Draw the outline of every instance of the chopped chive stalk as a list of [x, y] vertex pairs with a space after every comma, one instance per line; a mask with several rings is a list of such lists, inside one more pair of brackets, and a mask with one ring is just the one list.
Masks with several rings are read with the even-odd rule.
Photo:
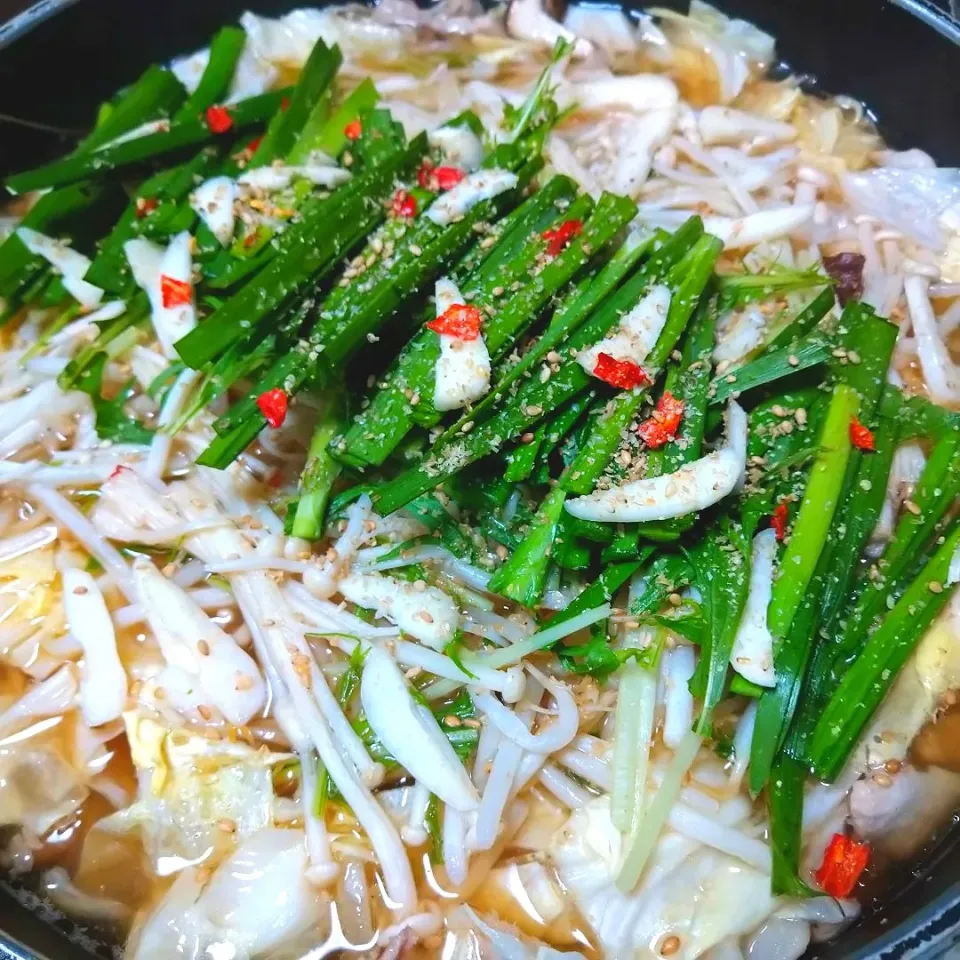
[[[722, 248], [721, 242], [711, 236], [703, 236], [695, 244], [685, 258], [673, 268], [666, 281], [674, 290], [665, 325], [657, 342], [644, 363], [645, 371], [652, 380], [666, 362], [684, 331], [712, 274], [714, 263]], [[621, 432], [629, 427], [640, 408], [647, 391], [640, 389], [621, 393], [595, 422], [575, 461], [569, 467], [562, 480], [564, 491], [574, 494], [589, 494], [621, 443]]]
[[548, 560], [561, 516], [566, 495], [559, 485], [550, 492], [534, 519], [531, 531], [511, 557], [497, 572], [489, 583], [489, 590], [530, 607], [535, 606], [542, 596], [549, 566]]
[[[39, 168], [9, 177], [5, 183], [14, 194], [59, 186], [90, 177], [100, 177], [162, 155], [207, 142], [215, 136], [203, 117], [172, 123], [169, 130], [154, 133], [106, 146], [91, 153], [76, 154]], [[289, 91], [280, 90], [249, 98], [229, 108], [233, 129], [241, 130], [261, 123], [273, 114]]]
[[287, 158], [290, 163], [299, 164], [307, 160], [312, 152], [318, 151], [332, 157], [338, 156], [348, 142], [344, 131], [350, 123], [374, 108], [379, 100], [379, 95], [372, 81], [367, 77], [350, 93], [339, 107], [330, 114], [315, 107], [305, 123]]
[[[615, 827], [623, 833], [638, 828], [646, 798], [646, 785], [650, 746], [653, 737], [656, 705], [658, 652], [651, 663], [642, 663], [637, 659], [628, 660], [620, 670], [614, 726], [614, 740], [612, 764], [611, 819]], [[659, 652], [663, 632], [659, 631], [655, 643]], [[642, 583], [635, 579], [631, 586], [631, 592]]]
[[838, 645], [838, 655], [848, 655], [856, 650], [861, 637], [902, 586], [902, 579], [918, 555], [922, 555], [928, 541], [942, 524], [960, 492], [960, 434], [948, 433], [936, 443], [915, 488], [912, 501], [913, 508], [904, 511], [888, 544], [877, 565], [879, 578], [862, 586], [858, 597], [844, 615], [845, 627]]
[[321, 38], [314, 45], [294, 87], [285, 102], [280, 104], [265, 134], [254, 153], [249, 165], [255, 167], [267, 164], [276, 158], [287, 156], [294, 147], [315, 106], [321, 102], [343, 60], [339, 46], [328, 47]]
[[426, 150], [426, 137], [422, 136], [414, 140], [407, 150], [361, 179], [370, 195], [360, 195], [355, 202], [342, 207], [331, 218], [322, 202], [284, 233], [286, 256], [277, 257], [257, 278], [256, 282], [245, 286], [192, 332], [177, 342], [176, 349], [185, 362], [197, 369], [214, 358], [240, 336], [258, 324], [289, 297], [303, 290], [320, 269], [332, 268], [358, 235], [363, 235], [383, 218], [383, 210], [376, 198], [387, 194], [397, 173], [414, 168]]
[[300, 479], [300, 490], [291, 531], [292, 536], [310, 540], [318, 539], [322, 534], [327, 503], [333, 486], [342, 468], [330, 455], [327, 448], [331, 440], [340, 429], [342, 424], [341, 395], [335, 392], [328, 400], [316, 423], [307, 456], [307, 462]]
[[476, 665], [496, 669], [518, 663], [531, 654], [551, 646], [565, 637], [608, 618], [611, 612], [610, 603], [605, 603], [594, 608], [585, 610], [565, 619], [555, 618], [549, 625], [526, 639], [492, 652], [481, 655], [463, 657], [465, 665], [470, 668]]
[[835, 340], [819, 329], [814, 329], [811, 333], [795, 342], [765, 352], [761, 356], [740, 368], [715, 379], [711, 402], [715, 405], [722, 404], [733, 395], [766, 385], [813, 367], [827, 363], [830, 359], [835, 348]]
[[803, 790], [806, 778], [806, 771], [801, 764], [789, 757], [782, 756], [777, 759], [771, 774], [768, 801], [772, 854], [772, 894], [796, 897], [810, 896], [816, 894], [799, 876], [802, 829]]
[[775, 583], [768, 611], [768, 626], [776, 639], [785, 637], [815, 569], [841, 495], [846, 468], [851, 449], [850, 424], [859, 411], [859, 397], [852, 387], [839, 383], [834, 390], [820, 437], [820, 452], [811, 470], [798, 516], [794, 523], [789, 542], [779, 565], [780, 574]]
[[[607, 466], [621, 441], [621, 434], [633, 419], [644, 397], [645, 389], [621, 392], [593, 423], [576, 459], [564, 472], [560, 482], [550, 493], [535, 517], [529, 537], [498, 572], [495, 589], [501, 586], [508, 591], [522, 591], [536, 603], [540, 596], [528, 593], [532, 586], [539, 585], [541, 594], [549, 568], [551, 548], [556, 535], [566, 496], [571, 492], [589, 492]], [[661, 335], [646, 361], [652, 376], [666, 361], [683, 331], [710, 276], [720, 245], [713, 237], [701, 237], [688, 254], [671, 272], [667, 280], [676, 288]]]
[[823, 711], [812, 737], [809, 756], [818, 775], [829, 781], [835, 779], [864, 728], [894, 681], [903, 665], [930, 625], [943, 609], [957, 585], [949, 585], [948, 576], [951, 563], [960, 543], [960, 524], [954, 523], [951, 531], [865, 644]]
[[[497, 307], [484, 297], [482, 287], [470, 301], [481, 308], [489, 306], [495, 311], [484, 323], [483, 335], [492, 360], [500, 359], [536, 318], [550, 299], [592, 258], [594, 251], [604, 246], [635, 214], [635, 206], [629, 201], [604, 193], [583, 226], [583, 231], [557, 256], [537, 270], [537, 265], [542, 259], [544, 242], [541, 237], [532, 238], [521, 255], [524, 261], [517, 261], [517, 290]], [[439, 336], [430, 330], [420, 330], [401, 355], [389, 388], [395, 396], [418, 397], [416, 406], [400, 413], [428, 427], [440, 421], [440, 416], [432, 407], [436, 362], [439, 355]], [[380, 410], [376, 397], [366, 415], [348, 432], [344, 454], [352, 462], [382, 463], [402, 437], [396, 429], [387, 434], [389, 422], [376, 419]], [[587, 197], [580, 197], [562, 213], [557, 213], [558, 219], [580, 219], [586, 217], [592, 204]], [[495, 290], [512, 278], [494, 274]]]
[[704, 702], [695, 728], [700, 737], [712, 736], [713, 713], [723, 694], [734, 641], [747, 596], [750, 570], [750, 548], [738, 526], [732, 522], [724, 522], [709, 532], [692, 560], [706, 615], [708, 628], [704, 634], [696, 671], [690, 682], [691, 691]]
[[789, 323], [772, 339], [767, 347], [766, 351], [776, 350], [796, 343], [813, 331], [830, 311], [835, 303], [835, 296], [832, 288], [828, 287], [818, 295]]
[[636, 887], [672, 808], [678, 797], [688, 773], [696, 758], [703, 738], [691, 730], [680, 743], [669, 763], [655, 795], [628, 839], [616, 879], [616, 885], [621, 892], [627, 894], [632, 893]]
[[623, 312], [635, 305], [651, 284], [660, 280], [686, 255], [703, 232], [702, 222], [694, 216], [677, 230], [623, 286], [607, 297], [587, 320], [572, 335], [560, 351], [560, 369], [543, 384], [536, 377], [525, 380], [508, 403], [467, 436], [461, 435], [448, 441], [440, 440], [421, 464], [391, 481], [375, 492], [378, 508], [382, 514], [389, 514], [425, 491], [431, 489], [466, 465], [500, 449], [506, 441], [519, 435], [540, 419], [546, 411], [554, 410], [592, 385], [591, 378], [575, 360], [575, 352], [601, 339], [615, 326]]
[[193, 119], [210, 106], [220, 101], [227, 92], [247, 39], [245, 31], [240, 27], [227, 26], [220, 29], [211, 41], [208, 62], [194, 91], [187, 98], [173, 117], [174, 122]]
[[843, 496], [848, 461], [851, 455], [850, 424], [859, 409], [860, 397], [850, 385], [841, 382], [835, 387], [820, 436], [820, 450], [810, 472], [800, 509], [795, 519], [788, 544], [779, 561], [779, 577], [774, 583], [766, 620], [774, 639], [774, 660], [777, 686], [761, 694], [751, 751], [749, 778], [752, 792], [757, 793], [767, 781], [773, 762], [796, 706], [817, 623], [822, 576], [816, 578], [815, 573], [830, 565], [830, 546], [828, 539], [837, 507]]

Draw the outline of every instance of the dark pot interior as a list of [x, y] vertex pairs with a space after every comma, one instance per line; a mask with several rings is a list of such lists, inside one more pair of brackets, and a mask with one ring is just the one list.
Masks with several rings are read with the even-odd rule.
[[[167, 0], [151, 3], [112, 0], [41, 0], [31, 11], [0, 28], [0, 174], [32, 166], [61, 152], [68, 140], [54, 132], [11, 123], [9, 117], [78, 132], [94, 113], [98, 103], [132, 78], [150, 61], [163, 61], [204, 44], [217, 27], [236, 18], [248, 4], [239, 0]], [[723, 11], [749, 19], [775, 36], [782, 61], [810, 78], [811, 87], [850, 95], [867, 103], [889, 143], [897, 148], [921, 147], [942, 165], [955, 165], [960, 154], [960, 85], [958, 81], [960, 26], [927, 0], [901, 0], [900, 6], [878, 0], [807, 0], [802, 5], [765, 0], [722, 0]], [[894, 960], [939, 955], [960, 938], [960, 868], [956, 860], [960, 829], [951, 829], [933, 844], [923, 863], [890, 876], [882, 909], [867, 910], [861, 921], [836, 940], [812, 949], [811, 956], [854, 960], [872, 957]], [[70, 960], [92, 955], [111, 956], [105, 948], [91, 954], [94, 944], [66, 920], [50, 926], [0, 888], [0, 960]], [[292, 0], [259, 0], [251, 4], [259, 14], [276, 14], [295, 5]], [[662, 4], [685, 8], [685, 1]]]

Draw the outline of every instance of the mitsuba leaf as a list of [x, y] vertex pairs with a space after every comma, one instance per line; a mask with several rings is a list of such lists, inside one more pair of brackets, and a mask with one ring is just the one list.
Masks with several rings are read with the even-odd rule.
[[124, 407], [134, 392], [134, 381], [128, 381], [115, 397], [109, 400], [103, 398], [101, 394], [104, 368], [107, 361], [107, 355], [100, 352], [80, 376], [75, 387], [91, 397], [96, 417], [96, 433], [102, 439], [122, 443], [150, 444], [155, 433], [137, 420], [126, 413]]

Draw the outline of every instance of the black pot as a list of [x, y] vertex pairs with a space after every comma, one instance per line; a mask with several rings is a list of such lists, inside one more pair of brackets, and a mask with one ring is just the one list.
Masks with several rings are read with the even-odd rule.
[[[151, 61], [163, 62], [203, 45], [219, 25], [235, 20], [248, 5], [242, 0], [41, 0], [0, 28], [0, 174], [34, 166], [63, 152], [69, 140], [48, 128], [79, 133], [100, 102], [137, 75]], [[928, 0], [806, 0], [801, 4], [762, 0], [722, 0], [723, 11], [752, 21], [776, 37], [778, 53], [793, 68], [809, 78], [810, 88], [851, 95], [868, 105], [887, 141], [896, 148], [921, 147], [943, 165], [954, 165], [960, 155], [960, 23]], [[893, 871], [879, 906], [866, 909], [860, 921], [837, 939], [812, 949], [810, 956], [848, 960], [916, 960], [940, 956], [960, 941], [960, 827], [945, 831], [915, 868]], [[25, 895], [12, 892], [0, 878], [0, 960], [69, 960], [112, 955], [73, 923], [42, 909], [43, 917], [21, 905]], [[256, 12], [275, 15], [296, 5], [295, 0], [258, 0]], [[685, 8], [685, 0], [656, 0], [659, 4]], [[13, 124], [10, 116], [33, 122], [38, 127]]]

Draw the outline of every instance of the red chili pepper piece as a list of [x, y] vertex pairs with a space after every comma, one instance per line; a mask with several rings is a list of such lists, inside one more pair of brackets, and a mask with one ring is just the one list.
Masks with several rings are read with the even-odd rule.
[[250, 142], [246, 147], [246, 152], [252, 156], [259, 147], [263, 140], [263, 135], [260, 135]]
[[191, 304], [193, 297], [193, 290], [190, 283], [176, 279], [167, 275], [161, 275], [160, 280], [162, 303], [165, 309]]
[[418, 183], [422, 188], [434, 191], [448, 191], [458, 184], [466, 175], [465, 171], [459, 168], [447, 166], [434, 167], [429, 161], [424, 160], [418, 171], [417, 178]]
[[284, 96], [281, 101], [280, 106], [280, 110], [284, 111], [288, 110], [291, 104], [290, 97]]
[[255, 230], [246, 235], [243, 241], [243, 247], [248, 249], [256, 243], [258, 234]]
[[288, 409], [288, 398], [284, 391], [279, 388], [274, 388], [259, 395], [256, 401], [258, 407], [272, 428], [279, 428], [284, 422]]
[[435, 319], [424, 325], [438, 334], [454, 337], [465, 341], [473, 341], [479, 337], [482, 317], [478, 308], [470, 305], [454, 304]]
[[360, 119], [355, 119], [346, 125], [344, 129], [344, 134], [349, 140], [354, 141], [360, 137], [362, 133], [362, 125]]
[[676, 398], [667, 390], [657, 402], [653, 415], [638, 426], [637, 431], [648, 447], [655, 449], [675, 439], [685, 407], [684, 401]]
[[874, 436], [871, 430], [863, 425], [856, 417], [853, 417], [850, 424], [849, 433], [850, 439], [853, 446], [860, 450], [867, 452], [875, 452], [875, 441]]
[[142, 219], [158, 207], [159, 201], [155, 198], [138, 198], [136, 202], [136, 215], [138, 219]]
[[845, 898], [851, 894], [870, 859], [871, 849], [868, 843], [858, 841], [851, 837], [838, 833], [833, 835], [826, 849], [822, 864], [814, 875], [818, 885], [828, 894], [836, 898]]
[[436, 179], [439, 189], [443, 191], [449, 191], [464, 179], [466, 175], [465, 171], [459, 168], [448, 166], [442, 166], [434, 169], [433, 174]]
[[429, 190], [433, 168], [433, 166], [428, 160], [424, 160], [419, 167], [417, 174], [417, 180], [419, 187]]
[[571, 240], [582, 233], [583, 226], [582, 221], [575, 219], [564, 221], [559, 227], [546, 230], [542, 235], [544, 239], [548, 241], [547, 252], [549, 256], [557, 256]]
[[638, 386], [650, 383], [650, 379], [638, 365], [630, 361], [624, 361], [618, 360], [606, 353], [600, 353], [594, 369], [594, 375], [612, 386], [622, 389], [632, 389]]
[[116, 466], [110, 474], [107, 480], [111, 480], [121, 474], [121, 472], [130, 468], [126, 466], [121, 464], [121, 465]]
[[215, 134], [223, 134], [229, 131], [233, 126], [233, 119], [228, 109], [224, 106], [218, 105], [207, 107], [206, 114], [206, 120], [208, 128]]
[[770, 526], [775, 532], [776, 540], [783, 541], [786, 535], [788, 520], [788, 507], [786, 502], [782, 501], [776, 507], [770, 517]]
[[417, 201], [415, 197], [402, 189], [398, 189], [394, 195], [392, 202], [392, 210], [395, 216], [401, 217], [414, 218], [417, 213]]

